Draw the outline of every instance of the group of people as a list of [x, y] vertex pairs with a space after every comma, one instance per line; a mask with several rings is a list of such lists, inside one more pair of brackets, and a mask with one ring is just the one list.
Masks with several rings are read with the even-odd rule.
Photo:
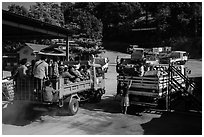
[[34, 79], [34, 85], [36, 88], [36, 90], [41, 90], [42, 88], [43, 83], [45, 79], [47, 80], [49, 79], [52, 83], [54, 88], [56, 89], [57, 84], [56, 83], [58, 79], [60, 76], [64, 78], [65, 78], [65, 83], [76, 82], [90, 79], [91, 76], [90, 65], [80, 65], [80, 63], [79, 63], [76, 65], [67, 65], [63, 64], [63, 62], [56, 58], [57, 59], [46, 59], [46, 57], [42, 55], [40, 59], [36, 61], [32, 60], [30, 64], [29, 62], [28, 64], [27, 59], [23, 59], [20, 61], [20, 65], [18, 67], [14, 72], [13, 70], [13, 77], [16, 78], [18, 77], [18, 79], [26, 81], [27, 77], [28, 78]]
[[65, 77], [65, 84], [67, 84], [71, 82], [77, 82], [90, 79], [91, 78], [91, 74], [90, 67], [89, 65], [85, 66], [87, 65], [83, 65], [77, 64], [79, 65], [74, 65], [70, 66], [64, 65], [64, 70], [61, 75], [64, 79]]
[[[164, 72], [168, 69], [167, 68], [163, 68], [160, 66], [148, 63], [147, 64], [145, 58], [138, 60], [125, 59], [121, 58], [120, 60], [117, 56], [116, 61], [117, 65], [116, 66], [116, 72], [120, 74], [126, 75], [137, 76], [150, 76], [154, 77], [160, 75], [166, 75], [166, 72]], [[158, 71], [159, 70], [161, 71]]]

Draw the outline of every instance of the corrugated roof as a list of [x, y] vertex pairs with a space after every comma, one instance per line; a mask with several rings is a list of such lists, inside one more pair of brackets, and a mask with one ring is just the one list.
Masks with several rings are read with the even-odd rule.
[[33, 52], [40, 52], [41, 50], [46, 48], [50, 46], [46, 45], [43, 45], [30, 43], [24, 43], [31, 48], [32, 50], [33, 48]]
[[13, 13], [12, 13], [8, 11], [2, 10], [2, 38], [6, 40], [23, 40], [42, 39], [48, 39], [67, 38], [69, 35], [70, 37], [72, 33], [70, 30], [54, 25], [47, 23], [34, 19], [20, 15]]

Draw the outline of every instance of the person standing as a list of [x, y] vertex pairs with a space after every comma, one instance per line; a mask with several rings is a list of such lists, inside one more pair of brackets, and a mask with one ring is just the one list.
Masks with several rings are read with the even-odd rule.
[[127, 109], [129, 105], [129, 97], [127, 84], [124, 84], [123, 87], [123, 91], [121, 101], [121, 109], [123, 114], [127, 114]]
[[27, 59], [22, 59], [20, 62], [20, 66], [18, 67], [17, 72], [18, 73], [17, 76], [17, 81], [16, 79], [17, 83], [17, 87], [18, 91], [22, 92], [21, 93], [26, 91], [27, 87], [27, 76], [28, 78], [26, 71], [27, 73], [28, 68], [26, 67]]
[[53, 87], [55, 89], [59, 88], [58, 87], [58, 83], [59, 73], [59, 64], [58, 66], [59, 60], [56, 58], [54, 58], [53, 60], [53, 64], [52, 71], [53, 69], [52, 77], [52, 81], [51, 79]]
[[19, 76], [18, 74], [19, 78], [23, 79], [26, 78], [27, 74], [28, 73], [26, 73], [28, 69], [26, 65], [27, 61], [27, 59], [22, 59], [20, 63], [20, 65], [18, 69], [18, 72]]
[[132, 81], [130, 81], [130, 82], [127, 86], [126, 82], [122, 87], [123, 91], [122, 93], [121, 106], [122, 112], [123, 114], [127, 114], [127, 110], [130, 105], [129, 100], [129, 92], [128, 92], [132, 84]]
[[35, 87], [38, 92], [42, 91], [43, 82], [43, 78], [44, 79], [48, 77], [48, 65], [45, 60], [46, 60], [45, 56], [42, 56], [40, 60], [35, 63], [33, 73], [34, 77], [34, 81]]
[[52, 59], [48, 59], [48, 63], [47, 61], [48, 65], [48, 75], [49, 79], [51, 79], [53, 75], [53, 60]]

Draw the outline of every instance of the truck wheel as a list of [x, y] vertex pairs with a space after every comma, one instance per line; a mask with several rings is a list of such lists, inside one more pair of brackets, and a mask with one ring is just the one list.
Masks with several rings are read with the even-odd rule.
[[74, 115], [78, 112], [79, 107], [79, 103], [77, 99], [75, 98], [71, 98], [73, 99], [69, 102], [71, 103], [68, 103], [68, 111], [69, 115], [73, 116]]

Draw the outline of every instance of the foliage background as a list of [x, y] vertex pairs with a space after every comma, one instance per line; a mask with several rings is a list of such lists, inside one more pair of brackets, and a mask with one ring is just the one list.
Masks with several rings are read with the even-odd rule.
[[[73, 3], [69, 2], [63, 2], [59, 4], [51, 2], [37, 2], [28, 9], [25, 8], [25, 7], [13, 4], [8, 7], [9, 11], [15, 13], [32, 18], [34, 18], [45, 22], [72, 30], [72, 38], [85, 47], [91, 48], [96, 45], [101, 45], [107, 49], [125, 52], [127, 47], [131, 44], [136, 44], [142, 47], [172, 46], [174, 50], [185, 50], [190, 53], [191, 57], [196, 58], [200, 58], [202, 55], [202, 2], [77, 2]], [[140, 30], [144, 28], [155, 28], [152, 30]], [[49, 40], [42, 40], [41, 43], [49, 43]]]

